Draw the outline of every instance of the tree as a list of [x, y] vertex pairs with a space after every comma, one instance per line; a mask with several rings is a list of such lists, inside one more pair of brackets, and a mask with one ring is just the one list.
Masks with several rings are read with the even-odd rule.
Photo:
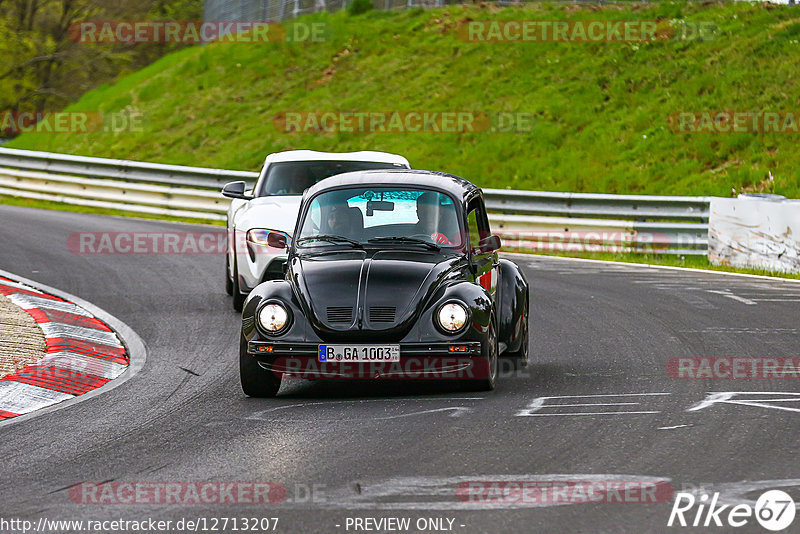
[[139, 21], [144, 20], [199, 20], [202, 15], [202, 0], [129, 0], [113, 4], [106, 0], [0, 0], [0, 110], [36, 111], [61, 109], [78, 98], [85, 92], [103, 83], [112, 82], [121, 72], [140, 69], [165, 54], [184, 45], [154, 43], [138, 44], [114, 43], [106, 44], [77, 42], [71, 28], [82, 21], [103, 20]]

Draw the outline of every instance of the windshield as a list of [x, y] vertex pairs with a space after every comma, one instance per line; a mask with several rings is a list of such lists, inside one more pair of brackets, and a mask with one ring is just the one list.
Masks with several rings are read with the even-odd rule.
[[273, 163], [269, 166], [266, 177], [259, 186], [256, 196], [279, 196], [300, 195], [308, 188], [325, 178], [339, 174], [349, 172], [376, 169], [388, 169], [405, 168], [404, 165], [388, 163], [355, 161], [293, 161]]
[[376, 245], [381, 246], [388, 244], [411, 246], [428, 245], [434, 248], [463, 246], [462, 232], [454, 202], [448, 195], [435, 191], [411, 188], [366, 188], [362, 187], [325, 192], [314, 198], [306, 212], [297, 241], [299, 248], [337, 245], [348, 246]]

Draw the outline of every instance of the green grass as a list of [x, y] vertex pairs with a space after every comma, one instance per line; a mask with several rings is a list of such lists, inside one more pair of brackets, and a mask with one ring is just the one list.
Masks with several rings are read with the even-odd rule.
[[[7, 145], [11, 147], [180, 164], [256, 170], [269, 152], [300, 148], [340, 151], [370, 149], [405, 154], [415, 167], [451, 171], [485, 187], [587, 192], [731, 196], [731, 189], [773, 192], [796, 198], [800, 192], [800, 151], [796, 150], [797, 134], [689, 134], [671, 132], [666, 117], [681, 110], [798, 110], [796, 88], [800, 62], [800, 14], [795, 7], [742, 3], [665, 3], [592, 6], [533, 4], [522, 8], [460, 7], [395, 12], [375, 11], [355, 16], [318, 14], [302, 20], [327, 23], [329, 39], [321, 43], [218, 44], [188, 48], [166, 56], [149, 67], [88, 93], [70, 109], [112, 112], [133, 108], [143, 113], [143, 132], [76, 134], [25, 134]], [[663, 27], [671, 20], [708, 21], [719, 26], [716, 38], [704, 41], [628, 42], [576, 42], [473, 43], [458, 39], [457, 28], [468, 20], [659, 20]], [[514, 133], [282, 133], [272, 122], [282, 111], [462, 111], [529, 113], [532, 119], [529, 131]]]

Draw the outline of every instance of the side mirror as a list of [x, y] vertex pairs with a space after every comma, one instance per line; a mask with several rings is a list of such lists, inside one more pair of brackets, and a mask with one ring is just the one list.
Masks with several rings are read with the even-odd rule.
[[269, 247], [283, 249], [287, 248], [287, 242], [286, 237], [282, 234], [275, 232], [270, 232], [267, 237], [267, 243]]
[[244, 181], [238, 181], [236, 182], [231, 182], [225, 185], [222, 190], [222, 195], [228, 198], [237, 199], [247, 200], [251, 200], [253, 197], [245, 194], [246, 184]]
[[478, 246], [480, 252], [485, 253], [493, 252], [499, 250], [501, 247], [501, 241], [498, 235], [491, 235], [486, 237], [479, 241]]

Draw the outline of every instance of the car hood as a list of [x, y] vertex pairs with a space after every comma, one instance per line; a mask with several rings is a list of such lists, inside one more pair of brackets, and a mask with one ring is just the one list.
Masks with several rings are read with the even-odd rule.
[[403, 249], [399, 250], [353, 250], [306, 254], [294, 257], [291, 262], [290, 277], [302, 306], [312, 325], [320, 335], [336, 338], [338, 334], [352, 339], [360, 333], [367, 334], [379, 332], [404, 336], [438, 287], [457, 273], [465, 265], [461, 255]]
[[251, 199], [236, 217], [236, 229], [243, 231], [255, 228], [262, 228], [281, 231], [289, 235], [293, 235], [300, 207], [302, 196], [268, 196]]

